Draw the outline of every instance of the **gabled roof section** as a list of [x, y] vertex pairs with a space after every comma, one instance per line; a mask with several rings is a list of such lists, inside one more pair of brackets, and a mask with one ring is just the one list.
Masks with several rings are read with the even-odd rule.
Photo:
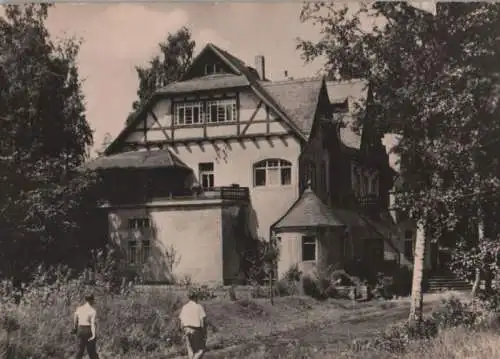
[[319, 96], [323, 82], [323, 78], [315, 78], [311, 79], [302, 79], [271, 82], [260, 81], [259, 83], [263, 88], [289, 116], [290, 118], [300, 130], [304, 136], [309, 137], [311, 132], [319, 100]]
[[179, 81], [184, 81], [192, 78], [192, 71], [198, 64], [202, 59], [207, 52], [212, 52], [224, 63], [231, 69], [234, 75], [244, 75], [244, 74], [239, 67], [240, 66], [236, 66], [236, 62], [229, 58], [223, 53], [221, 49], [210, 43], [208, 43], [202, 50], [193, 60], [191, 64], [186, 71]]
[[320, 198], [308, 187], [282, 218], [277, 221], [271, 228], [275, 230], [281, 230], [295, 228], [333, 227], [342, 227], [345, 225], [338, 219], [337, 219], [328, 206], [322, 202]]
[[361, 79], [355, 79], [357, 80], [341, 81], [326, 81], [326, 85], [330, 102], [333, 104], [340, 104], [347, 101], [349, 109], [347, 113], [343, 113], [337, 115], [344, 125], [344, 126], [340, 128], [340, 139], [343, 145], [349, 148], [353, 148], [359, 150], [361, 147], [361, 139], [362, 135], [361, 130], [357, 131], [356, 126], [356, 121], [355, 117], [357, 111], [364, 111], [368, 95], [368, 81]]

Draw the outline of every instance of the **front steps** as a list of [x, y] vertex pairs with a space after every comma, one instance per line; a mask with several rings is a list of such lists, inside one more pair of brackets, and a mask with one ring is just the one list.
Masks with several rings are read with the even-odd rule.
[[458, 278], [452, 274], [440, 274], [438, 275], [430, 275], [428, 282], [428, 286], [427, 293], [433, 293], [447, 290], [462, 291], [472, 291], [472, 284], [464, 280]]

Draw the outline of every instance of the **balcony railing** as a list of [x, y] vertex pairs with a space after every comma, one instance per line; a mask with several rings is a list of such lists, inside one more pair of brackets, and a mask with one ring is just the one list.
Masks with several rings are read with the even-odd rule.
[[189, 198], [206, 199], [211, 199], [234, 200], [249, 200], [250, 196], [249, 193], [249, 189], [246, 187], [226, 186], [228, 187], [214, 187], [209, 189], [205, 189], [201, 191], [201, 193], [190, 196]]
[[155, 193], [155, 191], [148, 192], [147, 195], [139, 194], [133, 192], [123, 195], [115, 195], [109, 198], [107, 203], [114, 205], [130, 205], [142, 203], [149, 203], [155, 201], [169, 201], [176, 202], [200, 200], [218, 200], [241, 201], [249, 201], [250, 199], [249, 189], [247, 187], [227, 186], [215, 187], [207, 189], [201, 189], [188, 193], [168, 193], [168, 191], [162, 190], [161, 193]]

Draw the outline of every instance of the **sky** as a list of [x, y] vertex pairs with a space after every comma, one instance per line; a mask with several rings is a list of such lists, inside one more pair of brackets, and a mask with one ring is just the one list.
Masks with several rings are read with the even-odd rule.
[[75, 36], [83, 39], [78, 61], [81, 76], [84, 80], [83, 91], [86, 98], [88, 120], [94, 130], [95, 148], [99, 149], [107, 132], [114, 138], [121, 130], [137, 94], [138, 80], [135, 69], [135, 65], [145, 65], [158, 51], [158, 43], [183, 26], [190, 28], [197, 44], [196, 48], [199, 52], [207, 42], [211, 42], [230, 52], [252, 66], [256, 55], [264, 55], [266, 59], [266, 72], [272, 80], [283, 79], [285, 70], [294, 78], [314, 76], [321, 67], [321, 60], [306, 66], [296, 48], [296, 38], [300, 36], [309, 39], [319, 38], [319, 30], [308, 24], [303, 24], [298, 20], [302, 4], [297, 3], [183, 3], [142, 3], [58, 4], [50, 11], [47, 25], [53, 37]]

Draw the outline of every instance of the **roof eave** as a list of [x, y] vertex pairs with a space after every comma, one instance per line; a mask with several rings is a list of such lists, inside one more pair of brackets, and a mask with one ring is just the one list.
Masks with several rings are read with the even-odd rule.
[[335, 225], [329, 224], [311, 224], [307, 225], [287, 225], [283, 226], [271, 227], [271, 229], [275, 232], [279, 233], [284, 232], [301, 231], [305, 231], [313, 229], [318, 229], [339, 228], [345, 228], [346, 226], [342, 224]]

